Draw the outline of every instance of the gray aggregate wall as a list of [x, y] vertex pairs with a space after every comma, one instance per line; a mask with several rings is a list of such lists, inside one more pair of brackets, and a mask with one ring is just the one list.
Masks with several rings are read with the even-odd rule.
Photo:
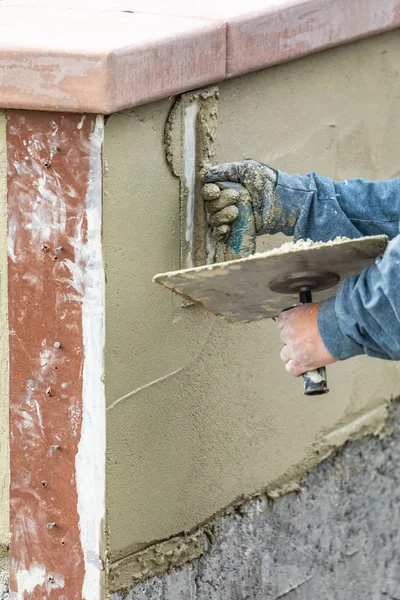
[[339, 456], [326, 459], [307, 478], [299, 494], [291, 493], [268, 505], [263, 499], [250, 501], [245, 517], [236, 513], [222, 519], [215, 541], [201, 558], [194, 563], [168, 574], [153, 578], [138, 585], [127, 594], [112, 594], [112, 600], [247, 600], [358, 600], [400, 600], [400, 434], [398, 425], [400, 421], [400, 406], [397, 402], [390, 419], [395, 433], [381, 440], [373, 437], [347, 444]]
[[8, 555], [3, 554], [0, 558], [0, 600], [9, 600], [9, 587], [8, 583], [9, 579], [9, 564]]

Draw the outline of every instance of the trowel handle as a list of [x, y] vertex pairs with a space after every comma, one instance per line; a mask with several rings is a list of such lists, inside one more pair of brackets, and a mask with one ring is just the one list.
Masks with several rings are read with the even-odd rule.
[[256, 245], [256, 236], [254, 215], [250, 196], [245, 187], [237, 183], [228, 181], [224, 182], [217, 182], [219, 189], [232, 189], [240, 192], [240, 198], [236, 205], [239, 211], [238, 217], [231, 225], [231, 231], [226, 244], [225, 260], [233, 260], [246, 257], [254, 253]]
[[322, 367], [312, 371], [307, 372], [303, 374], [304, 392], [305, 395], [321, 395], [329, 392], [327, 385], [326, 367]]
[[[304, 394], [307, 395], [321, 395], [329, 392], [327, 382], [326, 367], [320, 367], [320, 368], [303, 374]], [[304, 290], [300, 292], [300, 304], [305, 304], [312, 303], [312, 294], [310, 290]]]

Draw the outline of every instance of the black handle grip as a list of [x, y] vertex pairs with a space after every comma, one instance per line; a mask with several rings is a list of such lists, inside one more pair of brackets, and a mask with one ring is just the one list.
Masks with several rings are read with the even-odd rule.
[[307, 372], [303, 374], [304, 392], [305, 395], [321, 395], [329, 392], [327, 384], [326, 368], [324, 367], [319, 368], [319, 369]]
[[[329, 389], [327, 385], [326, 367], [320, 367], [320, 368], [303, 374], [304, 392], [305, 395], [321, 395], [329, 392]], [[300, 304], [305, 304], [312, 303], [312, 292], [308, 289], [300, 290]]]

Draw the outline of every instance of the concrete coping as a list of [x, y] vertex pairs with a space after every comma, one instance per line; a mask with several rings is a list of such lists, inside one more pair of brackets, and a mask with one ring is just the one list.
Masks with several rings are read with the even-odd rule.
[[294, 59], [330, 47], [399, 27], [400, 23], [400, 0], [94, 0], [0, 0], [0, 107], [109, 114]]

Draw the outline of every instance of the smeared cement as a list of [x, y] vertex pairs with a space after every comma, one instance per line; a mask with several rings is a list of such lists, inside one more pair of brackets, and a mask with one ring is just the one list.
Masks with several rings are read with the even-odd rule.
[[216, 86], [184, 94], [176, 99], [168, 115], [164, 131], [164, 140], [165, 157], [173, 175], [179, 178], [179, 190], [181, 233], [181, 266], [187, 268], [201, 264], [208, 264], [214, 262], [214, 256], [218, 251], [219, 245], [212, 228], [208, 226], [206, 213], [201, 193], [204, 184], [200, 175], [206, 165], [215, 164], [215, 143], [218, 118], [218, 102], [219, 94]]
[[222, 519], [214, 531], [214, 535], [205, 541], [205, 551], [202, 557], [183, 567], [129, 587], [125, 593], [114, 593], [111, 600], [231, 600], [319, 600], [323, 598], [334, 600], [396, 599], [400, 597], [400, 517], [399, 506], [400, 472], [398, 468], [400, 458], [399, 409], [397, 405], [388, 423], [394, 434], [384, 438], [372, 437], [348, 444], [343, 450], [322, 463], [302, 484], [297, 491], [272, 502], [268, 495], [263, 495], [241, 506]]
[[0, 110], [0, 544], [8, 544], [9, 540], [9, 453], [8, 412], [9, 408], [8, 397], [8, 303], [7, 268], [7, 170], [6, 147], [6, 114]]
[[[191, 531], [239, 498], [267, 488], [277, 481], [293, 482], [299, 469], [304, 473], [311, 458], [322, 451], [324, 435], [382, 405], [382, 399], [398, 396], [400, 389], [399, 365], [361, 357], [330, 367], [330, 395], [305, 400], [299, 392], [298, 381], [287, 375], [279, 359], [279, 332], [271, 320], [233, 327], [192, 306], [183, 309], [180, 301], [151, 282], [153, 274], [180, 268], [179, 180], [171, 173], [165, 158], [163, 132], [172, 102], [164, 101], [108, 118], [105, 128], [105, 149], [104, 254], [106, 274], [106, 335], [105, 370], [107, 413], [107, 517], [109, 557], [112, 564], [163, 540]], [[221, 84], [216, 157], [221, 161], [253, 157], [286, 171], [305, 173], [312, 170], [339, 179], [361, 176], [374, 179], [400, 175], [397, 153], [400, 125], [397, 115], [400, 98], [400, 37], [394, 32]], [[258, 251], [278, 246], [282, 239], [258, 237]]]

